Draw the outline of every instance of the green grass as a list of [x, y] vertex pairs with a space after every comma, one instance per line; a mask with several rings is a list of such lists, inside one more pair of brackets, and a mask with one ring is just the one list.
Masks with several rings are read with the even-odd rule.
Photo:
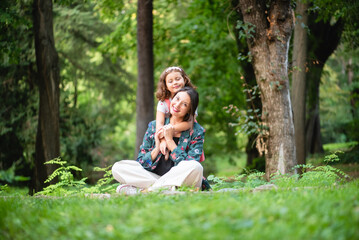
[[337, 150], [346, 151], [350, 149], [351, 148], [356, 147], [354, 146], [358, 145], [358, 142], [354, 141], [353, 142], [339, 143], [334, 143], [324, 144], [323, 147], [326, 152], [337, 151]]
[[250, 190], [228, 193], [189, 193], [185, 195], [168, 196], [156, 194], [151, 194], [127, 197], [115, 194], [109, 199], [96, 199], [80, 196], [54, 198], [46, 197], [33, 197], [2, 193], [0, 197], [0, 236], [4, 239], [302, 239], [359, 239], [359, 180], [340, 185], [335, 185], [328, 187], [279, 189], [254, 193]]
[[[52, 196], [31, 197], [27, 195], [27, 190], [4, 186], [0, 187], [0, 239], [158, 239], [304, 239], [359, 239], [359, 179], [350, 178], [350, 182], [335, 166], [318, 164], [299, 178], [295, 176], [285, 176], [273, 177], [272, 182], [279, 188], [265, 191], [254, 191], [255, 187], [266, 184], [259, 173], [238, 176], [245, 159], [241, 157], [234, 160], [235, 164], [229, 164], [228, 159], [217, 159], [218, 175], [224, 178], [213, 177], [212, 188], [216, 190], [227, 187], [238, 188], [234, 192], [202, 192], [198, 193], [188, 192], [184, 195], [143, 194], [136, 196], [124, 196], [113, 193], [109, 199], [90, 198], [83, 194], [69, 195], [70, 191], [90, 190], [83, 186], [63, 189]], [[344, 172], [352, 171], [354, 165], [342, 164]], [[318, 156], [316, 161], [323, 163], [324, 156]], [[226, 181], [226, 176], [231, 176], [231, 181]], [[109, 185], [113, 191], [115, 185]], [[63, 181], [69, 179], [62, 177]]]

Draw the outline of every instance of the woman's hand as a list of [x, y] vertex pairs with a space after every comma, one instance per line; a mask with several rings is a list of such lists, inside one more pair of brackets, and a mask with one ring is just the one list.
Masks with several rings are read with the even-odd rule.
[[154, 161], [158, 155], [160, 151], [160, 142], [159, 137], [157, 133], [155, 133], [155, 147], [151, 152], [151, 157], [152, 161]]
[[159, 135], [160, 130], [162, 133], [162, 128], [157, 132], [155, 134], [155, 149], [159, 149], [158, 150], [160, 149], [160, 142], [161, 144], [160, 140]]
[[167, 145], [165, 140], [163, 140], [165, 139], [161, 140], [160, 145], [160, 150], [163, 155], [165, 155], [167, 151]]

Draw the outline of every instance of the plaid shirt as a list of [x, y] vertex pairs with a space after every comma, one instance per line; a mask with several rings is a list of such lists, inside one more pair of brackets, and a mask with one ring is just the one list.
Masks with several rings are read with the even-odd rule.
[[[197, 123], [195, 122], [192, 130], [187, 130], [182, 132], [180, 137], [176, 148], [170, 153], [169, 159], [173, 161], [175, 166], [180, 162], [183, 161], [195, 160], [199, 162], [203, 151], [203, 145], [204, 141], [205, 129]], [[162, 155], [161, 151], [153, 162], [151, 156], [151, 151], [155, 148], [155, 144], [156, 122], [152, 120], [149, 125], [144, 137], [142, 145], [140, 147], [139, 153], [136, 161], [140, 163], [143, 167], [145, 169], [149, 171], [153, 171], [156, 167]], [[206, 189], [210, 188], [208, 183], [205, 179], [205, 186], [202, 186], [202, 189]], [[166, 117], [165, 124], [169, 124], [169, 119]]]

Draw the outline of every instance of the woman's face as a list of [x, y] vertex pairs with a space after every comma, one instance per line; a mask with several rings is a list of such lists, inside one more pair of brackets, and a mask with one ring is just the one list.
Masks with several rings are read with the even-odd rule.
[[179, 90], [185, 86], [185, 82], [183, 77], [182, 76], [180, 72], [179, 72], [173, 71], [175, 72], [172, 72], [167, 75], [165, 80], [167, 88], [171, 93], [171, 97]]
[[190, 107], [191, 101], [190, 97], [187, 92], [178, 92], [172, 100], [170, 106], [170, 113], [174, 116], [182, 118], [190, 111]]

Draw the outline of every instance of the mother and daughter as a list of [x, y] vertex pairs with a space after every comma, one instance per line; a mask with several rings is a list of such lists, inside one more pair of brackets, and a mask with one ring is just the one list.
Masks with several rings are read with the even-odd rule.
[[159, 100], [157, 108], [156, 121], [150, 122], [138, 154], [137, 160], [123, 160], [115, 163], [112, 168], [112, 173], [115, 179], [122, 184], [115, 190], [119, 193], [130, 194], [136, 194], [142, 191], [155, 191], [161, 189], [173, 189], [177, 187], [184, 186], [206, 189], [210, 188], [207, 182], [203, 177], [203, 168], [200, 162], [204, 160], [203, 150], [204, 136], [205, 131], [195, 120], [199, 99], [197, 91], [187, 75], [181, 67], [169, 67], [162, 72], [158, 85], [156, 96]]

